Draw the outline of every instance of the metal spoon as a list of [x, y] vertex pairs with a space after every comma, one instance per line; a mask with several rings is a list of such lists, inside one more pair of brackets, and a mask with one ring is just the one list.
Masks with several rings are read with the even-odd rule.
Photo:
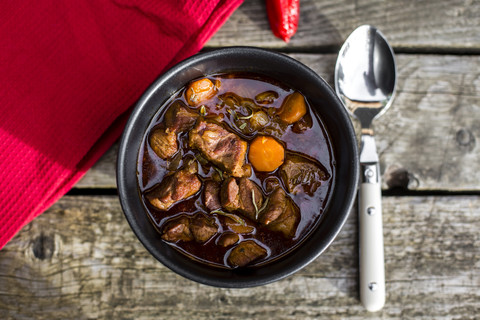
[[396, 65], [393, 51], [382, 34], [374, 26], [364, 25], [359, 27], [349, 36], [340, 50], [335, 69], [335, 84], [337, 93], [351, 115], [361, 123], [361, 150], [360, 154], [361, 174], [361, 182], [359, 190], [359, 234], [360, 260], [359, 264], [360, 272], [360, 300], [368, 311], [376, 311], [381, 310], [385, 302], [385, 282], [381, 190], [379, 160], [371, 126], [372, 121], [385, 112], [392, 102], [395, 90], [396, 80]]

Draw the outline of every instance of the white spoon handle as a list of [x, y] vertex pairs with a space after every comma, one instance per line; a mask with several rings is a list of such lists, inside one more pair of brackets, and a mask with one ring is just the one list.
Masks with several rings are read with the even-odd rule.
[[385, 300], [385, 282], [384, 259], [383, 229], [382, 220], [381, 191], [381, 186], [379, 181], [373, 183], [369, 182], [361, 183], [359, 191], [359, 251], [360, 258], [359, 262], [360, 274], [360, 298], [362, 303], [367, 310], [372, 312], [380, 310], [384, 306]]

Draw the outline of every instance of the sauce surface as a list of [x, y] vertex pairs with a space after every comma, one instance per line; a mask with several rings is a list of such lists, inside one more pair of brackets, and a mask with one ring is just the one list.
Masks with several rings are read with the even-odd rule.
[[[292, 250], [302, 241], [321, 219], [335, 180], [335, 161], [329, 137], [321, 120], [306, 99], [307, 111], [304, 117], [307, 128], [300, 128], [294, 124], [286, 124], [279, 120], [277, 114], [282, 106], [282, 101], [296, 91], [273, 80], [252, 73], [213, 74], [207, 77], [217, 85], [215, 96], [202, 102], [201, 106], [191, 107], [186, 97], [188, 85], [179, 90], [160, 108], [161, 112], [154, 118], [146, 132], [139, 153], [137, 173], [139, 190], [145, 207], [151, 221], [160, 233], [168, 222], [183, 216], [192, 217], [200, 212], [214, 220], [218, 228], [217, 233], [203, 244], [196, 241], [177, 241], [168, 243], [193, 259], [214, 266], [226, 268], [232, 267], [227, 260], [234, 246], [220, 246], [217, 241], [224, 232], [235, 231], [235, 221], [225, 215], [207, 209], [202, 199], [205, 183], [208, 179], [225, 179], [224, 175], [216, 168], [199, 157], [197, 152], [188, 145], [189, 131], [179, 133], [177, 137], [178, 152], [167, 160], [160, 158], [151, 147], [148, 138], [150, 132], [165, 120], [165, 112], [173, 103], [180, 102], [203, 119], [221, 124], [250, 144], [255, 137], [262, 135], [273, 137], [285, 147], [287, 157], [299, 155], [318, 163], [325, 173], [325, 178], [313, 193], [303, 192], [289, 193], [278, 169], [272, 172], [259, 172], [253, 169], [249, 179], [261, 187], [262, 193], [266, 197], [272, 193], [272, 185], [281, 187], [299, 209], [300, 217], [294, 235], [287, 237], [241, 215], [236, 213], [245, 223], [247, 227], [251, 227], [252, 232], [239, 234], [239, 242], [250, 240], [254, 241], [266, 250], [266, 256], [248, 265], [260, 265], [278, 258]], [[197, 175], [202, 183], [201, 189], [192, 196], [175, 204], [166, 211], [160, 210], [150, 203], [145, 195], [170, 174], [193, 162], [199, 162]], [[263, 110], [272, 120], [269, 125], [255, 130], [242, 123], [248, 123], [249, 110], [249, 102], [254, 110]], [[274, 92], [275, 99], [267, 104], [258, 104], [254, 98], [265, 92]], [[243, 107], [237, 108], [236, 118], [232, 116], [228, 97], [241, 99]], [[249, 163], [248, 157], [244, 160]]]

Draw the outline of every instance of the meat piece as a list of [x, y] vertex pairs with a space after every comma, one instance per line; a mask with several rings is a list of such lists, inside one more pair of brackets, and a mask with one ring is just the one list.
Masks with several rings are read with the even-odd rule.
[[259, 218], [259, 222], [265, 225], [269, 224], [276, 219], [285, 211], [287, 202], [287, 197], [285, 192], [282, 188], [278, 187], [279, 188], [275, 189], [268, 199], [268, 203], [266, 207]]
[[212, 180], [207, 180], [206, 182], [205, 180], [204, 192], [203, 196], [204, 204], [210, 211], [221, 208], [220, 197], [220, 183]]
[[300, 219], [300, 213], [299, 209], [290, 198], [287, 198], [286, 203], [285, 209], [281, 215], [276, 219], [268, 224], [267, 228], [273, 231], [281, 232], [286, 238], [293, 238], [295, 235], [297, 226]]
[[236, 211], [239, 207], [239, 187], [234, 177], [230, 177], [225, 180], [222, 185], [220, 196], [221, 202], [222, 207], [231, 212]]
[[149, 137], [149, 143], [154, 152], [161, 158], [165, 160], [173, 156], [178, 150], [177, 135], [181, 132], [185, 131], [191, 128], [194, 124], [198, 115], [190, 110], [180, 101], [175, 101], [166, 112], [164, 117], [164, 121], [152, 131]]
[[238, 184], [235, 178], [230, 177], [224, 181], [221, 191], [221, 205], [227, 210], [232, 212], [237, 211], [249, 219], [256, 221], [258, 212], [263, 204], [263, 195], [259, 186], [254, 182], [246, 178], [240, 178]]
[[247, 265], [256, 260], [266, 257], [267, 253], [266, 249], [262, 247], [258, 244], [251, 240], [247, 240], [249, 241], [244, 241], [237, 245], [231, 252], [227, 260], [230, 265], [238, 267], [242, 267]]
[[210, 162], [224, 170], [229, 174], [235, 177], [251, 176], [251, 171], [250, 165], [245, 164], [245, 157], [247, 150], [247, 142], [243, 140], [238, 136], [218, 124], [207, 122], [202, 120], [198, 122], [196, 126], [190, 131], [189, 140], [189, 146], [199, 150]]
[[171, 242], [185, 241], [189, 241], [193, 240], [193, 236], [189, 228], [190, 220], [186, 217], [182, 217], [173, 220], [173, 221], [167, 223], [163, 230], [162, 239]]
[[201, 243], [205, 242], [211, 238], [212, 236], [216, 234], [218, 230], [218, 226], [215, 222], [214, 219], [210, 219], [203, 214], [199, 213], [192, 218], [190, 224], [190, 230], [194, 237], [196, 241]]
[[160, 184], [159, 184], [146, 194], [146, 199], [154, 206], [158, 209], [164, 211], [168, 210], [172, 205], [193, 195], [199, 191], [201, 187], [201, 182], [196, 174], [196, 168], [192, 167], [188, 167], [178, 171], [165, 177]]
[[164, 126], [161, 125], [153, 130], [150, 135], [149, 140], [150, 145], [154, 152], [161, 158], [165, 160], [173, 156], [178, 150], [177, 136], [175, 132], [165, 130]]
[[247, 178], [240, 178], [239, 183], [239, 206], [238, 211], [244, 215], [252, 220], [257, 221], [258, 210], [262, 207], [264, 201], [262, 192], [260, 187], [256, 183], [252, 181]]
[[233, 245], [239, 241], [239, 235], [235, 233], [231, 232], [226, 232], [220, 236], [217, 242], [217, 244], [221, 246], [226, 247]]
[[281, 188], [277, 187], [268, 198], [266, 207], [259, 218], [259, 222], [267, 226], [271, 230], [281, 232], [287, 238], [292, 238], [295, 234], [298, 223], [300, 219], [300, 211], [291, 198], [286, 195], [285, 191]]
[[162, 239], [172, 242], [197, 240], [195, 241], [202, 243], [208, 240], [218, 232], [218, 226], [213, 219], [211, 219], [200, 213], [191, 218], [183, 216], [175, 219], [167, 223], [163, 230]]
[[309, 129], [313, 126], [313, 122], [311, 117], [309, 113], [308, 113], [292, 125], [292, 131], [298, 134], [300, 134]]
[[164, 116], [164, 121], [166, 128], [168, 128], [172, 131], [177, 133], [186, 131], [193, 127], [197, 118], [198, 118], [198, 114], [191, 110], [183, 104], [183, 102], [177, 100], [172, 104], [166, 112]]
[[284, 184], [286, 187], [288, 192], [292, 194], [296, 194], [303, 191], [311, 197], [321, 184], [321, 181], [326, 181], [328, 177], [327, 173], [322, 169], [321, 165], [314, 160], [299, 155], [289, 154], [280, 169], [280, 174]]

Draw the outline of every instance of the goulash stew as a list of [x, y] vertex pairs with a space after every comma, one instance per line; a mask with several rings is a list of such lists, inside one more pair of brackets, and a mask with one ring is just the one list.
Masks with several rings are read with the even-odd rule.
[[272, 80], [255, 74], [235, 73], [214, 75], [194, 80], [179, 91], [163, 106], [162, 111], [147, 130], [138, 161], [138, 180], [141, 196], [150, 218], [163, 240], [195, 260], [219, 267], [232, 268], [264, 264], [285, 254], [297, 246], [319, 220], [327, 203], [334, 179], [335, 163], [328, 135], [322, 122], [301, 93]]

